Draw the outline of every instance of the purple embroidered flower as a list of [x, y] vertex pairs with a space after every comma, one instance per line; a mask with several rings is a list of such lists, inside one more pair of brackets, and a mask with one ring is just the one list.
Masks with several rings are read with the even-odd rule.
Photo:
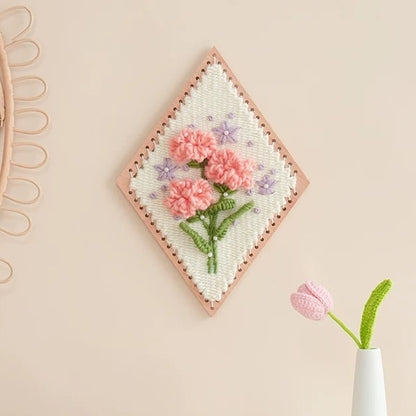
[[249, 189], [245, 191], [246, 195], [251, 196], [253, 194], [253, 190], [251, 189]]
[[275, 175], [277, 173], [276, 170], [277, 169], [272, 169], [269, 171], [271, 175]]
[[236, 136], [237, 132], [237, 131], [241, 128], [237, 126], [235, 127], [230, 126], [227, 121], [224, 121], [220, 126], [212, 129], [212, 130], [218, 138], [219, 144], [233, 143], [237, 143], [237, 138]]
[[260, 209], [256, 207], [253, 209], [253, 211], [255, 214], [259, 214], [260, 213]]
[[214, 119], [215, 118], [211, 115], [208, 115], [207, 117], [208, 121], [213, 121]]
[[195, 124], [192, 123], [188, 125], [189, 128], [194, 129], [196, 128]]
[[153, 192], [149, 194], [149, 198], [152, 199], [157, 199], [157, 194], [154, 192]]
[[253, 147], [254, 146], [254, 142], [250, 140], [250, 141], [247, 142], [247, 146], [249, 147]]
[[168, 186], [166, 185], [162, 185], [160, 189], [164, 192], [167, 192], [168, 190]]
[[235, 118], [235, 114], [233, 112], [229, 112], [231, 113], [228, 113], [227, 117], [230, 119], [231, 119]]
[[177, 215], [176, 215], [173, 217], [175, 221], [178, 221], [182, 219], [182, 217]]
[[261, 181], [255, 181], [259, 188], [258, 193], [262, 195], [266, 195], [273, 194], [275, 191], [273, 189], [274, 184], [275, 186], [276, 180], [272, 178], [268, 175], [264, 175]]
[[257, 167], [258, 170], [264, 170], [265, 168], [266, 167], [262, 164], [259, 164]]
[[186, 164], [182, 166], [182, 170], [187, 172], [187, 170], [188, 172], [190, 168], [189, 167], [189, 166]]
[[175, 179], [174, 173], [178, 168], [170, 158], [164, 158], [164, 160], [163, 164], [159, 165], [154, 165], [154, 167], [158, 172], [158, 179], [159, 181], [166, 180], [171, 180]]

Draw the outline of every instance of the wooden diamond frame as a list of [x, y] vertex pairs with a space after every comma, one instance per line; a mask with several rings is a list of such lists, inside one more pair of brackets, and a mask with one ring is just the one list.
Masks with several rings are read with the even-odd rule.
[[[123, 170], [117, 179], [117, 183], [122, 192], [158, 242], [163, 250], [180, 273], [186, 283], [199, 300], [206, 311], [211, 317], [218, 310], [241, 278], [251, 263], [273, 234], [309, 184], [307, 178], [249, 96], [216, 48], [214, 47], [209, 52], [168, 110], [156, 125], [134, 156]], [[156, 226], [151, 215], [136, 197], [135, 193], [130, 188], [130, 181], [131, 177], [143, 163], [143, 159], [147, 159], [149, 152], [153, 152], [158, 145], [159, 134], [163, 134], [165, 128], [169, 123], [170, 119], [175, 118], [175, 113], [200, 78], [202, 73], [206, 70], [207, 66], [215, 62], [221, 64], [228, 77], [233, 83], [239, 94], [257, 119], [259, 124], [269, 136], [269, 140], [275, 151], [279, 151], [287, 164], [291, 165], [292, 170], [296, 175], [296, 192], [292, 191], [289, 199], [279, 215], [275, 215], [269, 225], [259, 237], [254, 249], [246, 254], [246, 260], [239, 267], [234, 280], [222, 297], [220, 301], [211, 302], [205, 299], [199, 292], [191, 277], [187, 273], [181, 262], [177, 257], [173, 247], [166, 242], [166, 238]]]

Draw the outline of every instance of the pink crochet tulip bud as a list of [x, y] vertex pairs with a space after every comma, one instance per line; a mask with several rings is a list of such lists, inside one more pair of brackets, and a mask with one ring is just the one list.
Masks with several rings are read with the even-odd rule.
[[312, 281], [307, 281], [298, 288], [297, 292], [291, 295], [291, 301], [292, 305], [297, 311], [308, 319], [317, 320], [321, 320], [332, 310], [334, 306], [332, 298], [329, 292], [322, 286]]
[[362, 348], [362, 344], [355, 334], [339, 319], [332, 312], [334, 305], [332, 297], [328, 291], [322, 286], [312, 281], [307, 281], [298, 288], [297, 292], [291, 295], [291, 302], [294, 309], [307, 318], [314, 320], [320, 320], [328, 315], [333, 320], [349, 335], [359, 348]]

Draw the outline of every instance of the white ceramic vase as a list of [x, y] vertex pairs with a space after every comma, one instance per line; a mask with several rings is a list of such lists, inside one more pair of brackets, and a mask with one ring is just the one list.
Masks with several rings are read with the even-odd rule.
[[352, 410], [352, 416], [387, 416], [387, 412], [385, 394], [384, 376], [381, 353], [380, 349], [376, 348], [374, 349], [361, 349], [357, 350]]

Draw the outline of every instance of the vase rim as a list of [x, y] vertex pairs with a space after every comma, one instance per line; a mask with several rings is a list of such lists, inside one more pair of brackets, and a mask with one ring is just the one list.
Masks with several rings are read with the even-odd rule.
[[378, 347], [373, 347], [371, 348], [366, 349], [360, 348], [356, 350], [359, 351], [364, 351], [368, 352], [373, 351], [380, 351], [380, 348]]

